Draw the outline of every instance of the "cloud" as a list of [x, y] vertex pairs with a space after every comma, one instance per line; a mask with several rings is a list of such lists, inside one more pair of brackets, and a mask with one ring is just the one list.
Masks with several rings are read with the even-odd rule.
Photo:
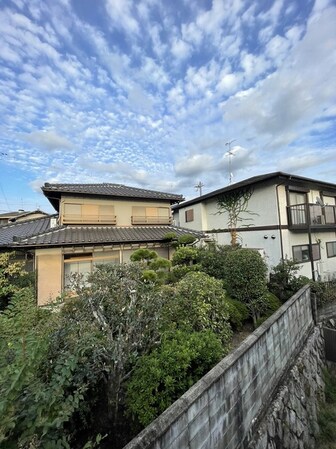
[[51, 151], [62, 149], [74, 150], [74, 146], [69, 140], [53, 131], [36, 131], [31, 133], [21, 136], [24, 140], [39, 148], [44, 150]]
[[122, 29], [126, 32], [129, 32], [137, 34], [139, 33], [139, 27], [138, 23], [134, 17], [132, 13], [133, 7], [133, 2], [129, 0], [106, 0], [106, 10], [111, 20], [112, 25], [117, 28]]
[[285, 135], [295, 138], [303, 124], [312, 123], [334, 100], [334, 94], [336, 90], [336, 78], [330, 78], [329, 73], [336, 72], [336, 36], [334, 32], [334, 24], [336, 20], [336, 11], [334, 7], [320, 15], [319, 19], [310, 24], [304, 37], [293, 49], [280, 69], [259, 82], [252, 89], [240, 92], [223, 103], [224, 118], [231, 122], [241, 123], [246, 132], [257, 133], [263, 138], [267, 136], [278, 139], [283, 143]]

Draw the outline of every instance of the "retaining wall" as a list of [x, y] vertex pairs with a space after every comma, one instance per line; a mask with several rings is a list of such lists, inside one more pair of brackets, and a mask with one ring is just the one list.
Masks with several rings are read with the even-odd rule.
[[266, 406], [270, 404], [272, 396], [282, 377], [302, 348], [314, 326], [311, 305], [309, 287], [304, 287], [266, 321], [234, 351], [226, 357], [170, 407], [127, 445], [124, 449], [235, 449], [241, 446], [246, 447], [251, 440], [257, 420]]

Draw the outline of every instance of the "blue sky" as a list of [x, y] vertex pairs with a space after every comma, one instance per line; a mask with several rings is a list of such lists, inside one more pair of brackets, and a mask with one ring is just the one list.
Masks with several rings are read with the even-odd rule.
[[[326, 0], [253, 0], [160, 0], [2, 0], [0, 8], [0, 212], [21, 208], [50, 210], [47, 200], [40, 194], [40, 186], [47, 182], [111, 182], [183, 194], [187, 199], [199, 195], [194, 187], [201, 180], [204, 194], [229, 183], [229, 161], [234, 182], [258, 174], [279, 170], [335, 183], [336, 155], [336, 2]], [[231, 140], [232, 157], [227, 156]]]

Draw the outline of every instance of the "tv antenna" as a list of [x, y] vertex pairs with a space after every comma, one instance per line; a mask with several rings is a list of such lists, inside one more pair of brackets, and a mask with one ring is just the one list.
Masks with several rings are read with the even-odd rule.
[[228, 146], [229, 149], [227, 153], [225, 153], [225, 156], [228, 156], [229, 160], [229, 185], [231, 185], [232, 184], [233, 174], [231, 170], [232, 160], [232, 156], [236, 155], [235, 154], [231, 148], [231, 144], [237, 139], [233, 139], [225, 143], [225, 146]]
[[199, 190], [200, 194], [201, 197], [202, 195], [202, 187], [204, 187], [204, 185], [200, 180], [199, 182], [195, 187], [196, 190]]

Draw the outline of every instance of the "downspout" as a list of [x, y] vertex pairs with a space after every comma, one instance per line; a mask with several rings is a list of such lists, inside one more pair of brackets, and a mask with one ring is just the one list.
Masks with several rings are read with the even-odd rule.
[[281, 260], [284, 261], [283, 242], [282, 232], [281, 215], [279, 200], [279, 196], [278, 189], [280, 186], [284, 185], [284, 182], [283, 182], [276, 185], [276, 192], [277, 206], [278, 212], [279, 228], [280, 242], [281, 256]]

